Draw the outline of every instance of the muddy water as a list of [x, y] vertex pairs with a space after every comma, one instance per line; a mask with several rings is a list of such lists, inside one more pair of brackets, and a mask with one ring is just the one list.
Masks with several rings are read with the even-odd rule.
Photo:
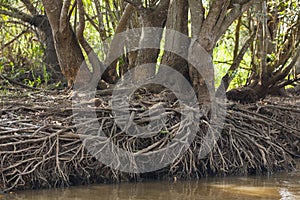
[[115, 185], [96, 185], [80, 187], [74, 187], [67, 189], [46, 190], [18, 192], [7, 196], [2, 196], [0, 199], [35, 200], [109, 200], [151, 200], [176, 200], [189, 199], [194, 200], [202, 199], [204, 200], [209, 199], [234, 200], [232, 199], [245, 200], [255, 200], [259, 199], [270, 200], [276, 199], [289, 200], [300, 200], [300, 171], [295, 171], [291, 173], [277, 174], [271, 176], [249, 177], [237, 178], [239, 177], [221, 178], [207, 178], [199, 181], [181, 182], [154, 182], [132, 183], [126, 183]]

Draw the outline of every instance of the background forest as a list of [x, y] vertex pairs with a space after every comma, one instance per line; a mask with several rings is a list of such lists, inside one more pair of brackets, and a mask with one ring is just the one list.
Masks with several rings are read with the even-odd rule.
[[[109, 44], [114, 35], [128, 29], [150, 26], [173, 29], [188, 35], [194, 38], [200, 36], [202, 32], [209, 32], [209, 27], [198, 28], [204, 20], [209, 21], [215, 10], [223, 11], [218, 18], [225, 18], [216, 22], [215, 26], [224, 29], [218, 33], [213, 30], [214, 38], [211, 49], [206, 48], [212, 56], [215, 67], [215, 87], [218, 88], [222, 80], [226, 89], [243, 88], [250, 88], [256, 91], [251, 98], [247, 97], [249, 101], [264, 97], [268, 93], [278, 93], [279, 89], [293, 85], [299, 78], [300, 69], [299, 64], [300, 20], [299, 15], [300, 11], [298, 0], [281, 1], [277, 0], [247, 1], [189, 1], [185, 0], [171, 1], [147, 0], [143, 1], [105, 0], [83, 0], [77, 1], [65, 0], [60, 3], [61, 9], [65, 10], [56, 18], [60, 20], [60, 26], [68, 26], [77, 35], [74, 39], [75, 49], [81, 46], [77, 53], [72, 53], [74, 57], [80, 57], [79, 62], [83, 61], [91, 50], [98, 54], [99, 60], [105, 61], [110, 48]], [[54, 28], [50, 26], [52, 16], [50, 16], [50, 24], [45, 10], [52, 8], [48, 5], [56, 1], [17, 0], [14, 4], [7, 0], [1, 0], [0, 7], [0, 36], [1, 40], [0, 69], [3, 78], [7, 78], [34, 87], [47, 87], [66, 86], [66, 82], [60, 70], [65, 68], [66, 63], [59, 63], [53, 37]], [[163, 52], [166, 39], [162, 33], [160, 42], [163, 48], [158, 52], [129, 52], [114, 62], [102, 77], [107, 83], [112, 84], [129, 69], [139, 64], [151, 61], [171, 65], [183, 74], [187, 73], [186, 64], [174, 56]], [[235, 93], [227, 95], [233, 99], [237, 98]], [[72, 39], [71, 33], [66, 33], [65, 37]], [[239, 100], [243, 100], [242, 94], [238, 92]], [[71, 45], [64, 48], [73, 49]], [[142, 56], [147, 54], [152, 56]]]

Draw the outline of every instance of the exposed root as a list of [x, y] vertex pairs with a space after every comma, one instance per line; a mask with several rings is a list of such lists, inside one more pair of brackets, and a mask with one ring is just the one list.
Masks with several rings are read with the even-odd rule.
[[[181, 110], [181, 106], [178, 101], [169, 98], [170, 94], [166, 91], [154, 95], [145, 90], [140, 90], [131, 97], [129, 108], [119, 108], [122, 112], [126, 110], [130, 111], [130, 119], [116, 121], [111, 106], [111, 97], [102, 95], [88, 101], [83, 100], [74, 106], [65, 94], [44, 93], [40, 92], [23, 94], [16, 96], [2, 96], [0, 126], [0, 155], [1, 159], [0, 168], [0, 189], [6, 191], [30, 188], [44, 188], [101, 182], [132, 180], [140, 176], [155, 177], [199, 178], [203, 176], [214, 175], [233, 175], [252, 174], [292, 169], [294, 163], [293, 159], [300, 156], [300, 101], [296, 99], [291, 102], [268, 100], [254, 104], [243, 105], [228, 103], [226, 119], [222, 122], [218, 118], [212, 123], [207, 120], [209, 118], [205, 114], [199, 118], [195, 137], [185, 152], [168, 166], [158, 171], [141, 175], [121, 172], [113, 169], [100, 162], [86, 150], [82, 141], [90, 137], [99, 144], [109, 139], [118, 147], [136, 155], [150, 153], [167, 147], [177, 135], [183, 135], [174, 144], [188, 144], [188, 138], [184, 137], [190, 125]], [[143, 138], [136, 129], [130, 129], [133, 122], [142, 126], [148, 125], [153, 122], [153, 132], [151, 137]], [[206, 134], [216, 135], [222, 129], [220, 137], [212, 138], [213, 149], [205, 139]], [[95, 109], [97, 116], [96, 120], [87, 112], [87, 108]], [[84, 119], [74, 122], [75, 118], [82, 113], [87, 114]], [[98, 127], [92, 126], [97, 122], [104, 134], [99, 134]], [[123, 123], [130, 135], [120, 128]], [[158, 106], [164, 107], [159, 112], [153, 108]], [[165, 157], [173, 157], [166, 152]], [[131, 160], [134, 165], [134, 158], [129, 157]], [[112, 154], [118, 154], [113, 149]], [[201, 156], [207, 150], [207, 155]], [[149, 118], [149, 111], [153, 112]]]

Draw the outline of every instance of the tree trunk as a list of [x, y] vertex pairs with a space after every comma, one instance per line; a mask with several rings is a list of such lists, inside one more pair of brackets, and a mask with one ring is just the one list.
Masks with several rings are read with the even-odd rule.
[[205, 49], [201, 47], [199, 47], [199, 43], [194, 41], [192, 41], [192, 42], [189, 49], [189, 60], [193, 63], [197, 63], [197, 66], [192, 66], [190, 63], [189, 68], [189, 72], [190, 78], [194, 88], [196, 95], [197, 93], [198, 100], [200, 104], [206, 104], [204, 105], [210, 104], [213, 99], [211, 99], [214, 95], [215, 91], [214, 86], [214, 71], [212, 58], [212, 54]]
[[54, 40], [51, 27], [49, 23], [48, 19], [46, 15], [37, 15], [32, 18], [31, 23], [33, 25], [39, 29], [41, 31], [42, 31], [45, 36], [45, 50], [43, 59], [44, 63], [45, 64], [47, 69], [50, 73], [51, 74], [51, 78], [57, 80], [61, 80], [64, 78], [61, 72], [54, 44]]
[[[188, 35], [188, 5], [185, 0], [173, 0], [170, 5], [166, 25], [165, 50], [161, 63], [163, 66], [167, 66], [172, 68], [179, 72], [188, 82], [190, 81], [189, 77], [188, 64], [187, 60], [188, 56], [188, 50], [190, 42]], [[168, 82], [176, 90], [182, 94], [182, 97], [190, 98], [192, 91], [189, 91], [190, 87], [183, 83], [181, 83], [176, 74], [163, 72], [165, 70], [159, 70], [158, 73], [167, 73], [159, 76], [164, 78], [163, 82]]]
[[[184, 58], [181, 57], [171, 52], [165, 52], [161, 63], [164, 65], [169, 66], [175, 69], [188, 79], [189, 78], [187, 58], [188, 54], [189, 41], [185, 40], [178, 41], [174, 41], [176, 32], [173, 34], [168, 34], [165, 39], [165, 43], [166, 49], [175, 49], [181, 53], [181, 55], [184, 55]], [[169, 29], [174, 30], [186, 35], [188, 38], [188, 5], [185, 0], [173, 0], [171, 4], [170, 4], [168, 16], [166, 26], [167, 30]]]
[[167, 1], [162, 3], [154, 10], [149, 8], [145, 9], [139, 10], [141, 15], [142, 23], [143, 28], [139, 46], [141, 47], [138, 53], [136, 62], [135, 63], [135, 67], [140, 66], [144, 64], [150, 64], [146, 67], [140, 68], [135, 68], [135, 73], [134, 76], [136, 81], [141, 81], [146, 78], [152, 77], [155, 73], [157, 60], [159, 53], [160, 49], [146, 49], [142, 47], [146, 45], [145, 44], [149, 43], [160, 48], [160, 44], [162, 35], [162, 31], [158, 33], [157, 29], [144, 29], [147, 27], [156, 27], [163, 28], [165, 24], [167, 18], [168, 8], [169, 3]]
[[[52, 30], [54, 41], [56, 51], [61, 70], [63, 74], [66, 78], [68, 82], [68, 86], [71, 87], [75, 81], [77, 73], [80, 67], [84, 61], [84, 57], [81, 49], [78, 42], [75, 34], [71, 27], [70, 23], [66, 16], [66, 21], [60, 21], [64, 19], [63, 17], [61, 20], [61, 14], [63, 5], [62, 1], [53, 1], [43, 0], [43, 4], [49, 20]], [[83, 77], [76, 78], [79, 84], [82, 80], [83, 84], [91, 78], [91, 74], [86, 66], [82, 68], [82, 73], [80, 73]]]
[[234, 1], [226, 0], [210, 1], [209, 11], [207, 16], [201, 0], [194, 1], [190, 0], [192, 28], [192, 33], [198, 35], [192, 35], [193, 38], [189, 50], [189, 58], [195, 61], [192, 63], [197, 63], [197, 66], [190, 66], [189, 71], [190, 77], [192, 82], [200, 104], [210, 104], [214, 99], [215, 94], [214, 77], [214, 70], [212, 60], [212, 56], [213, 50], [217, 42], [235, 20], [239, 18], [250, 6], [255, 1]]

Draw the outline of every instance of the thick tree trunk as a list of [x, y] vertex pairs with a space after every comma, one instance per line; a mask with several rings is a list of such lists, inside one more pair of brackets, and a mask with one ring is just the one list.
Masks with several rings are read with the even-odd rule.
[[193, 63], [197, 63], [197, 66], [195, 66], [189, 65], [189, 72], [190, 78], [194, 88], [196, 95], [197, 93], [198, 100], [200, 104], [205, 104], [205, 105], [209, 104], [213, 101], [212, 97], [214, 97], [215, 90], [214, 87], [214, 71], [212, 58], [212, 54], [205, 49], [198, 46], [200, 44], [196, 42], [192, 42], [192, 43], [189, 50], [189, 60]]
[[[166, 25], [165, 50], [163, 57], [161, 62], [162, 66], [167, 66], [172, 68], [179, 72], [188, 82], [190, 81], [189, 74], [188, 61], [187, 63], [188, 55], [188, 49], [190, 44], [190, 40], [188, 37], [188, 5], [185, 0], [174, 0], [170, 3]], [[163, 82], [167, 82], [173, 86], [172, 90], [177, 90], [181, 95], [183, 97], [190, 99], [192, 94], [194, 94], [190, 89], [189, 85], [183, 83], [178, 79], [177, 74], [172, 73], [168, 73], [163, 70], [159, 70], [158, 73], [167, 73], [165, 74], [160, 74], [160, 77], [164, 78]]]
[[143, 29], [149, 27], [156, 27], [163, 28], [165, 24], [167, 18], [169, 1], [165, 0], [167, 1], [162, 3], [155, 9], [143, 9], [139, 10], [141, 15], [142, 21], [142, 26], [143, 28], [139, 46], [141, 46], [136, 59], [135, 66], [136, 67], [140, 66], [144, 64], [148, 64], [148, 67], [139, 68], [135, 68], [135, 72], [134, 76], [136, 81], [141, 81], [146, 78], [152, 77], [155, 73], [157, 60], [159, 53], [160, 49], [146, 49], [142, 47], [147, 43], [160, 48], [160, 44], [162, 36], [162, 31], [158, 32], [157, 29]]
[[[43, 0], [43, 4], [49, 20], [52, 30], [52, 35], [53, 33], [55, 47], [59, 63], [63, 74], [68, 81], [68, 86], [71, 87], [75, 81], [77, 73], [80, 67], [84, 61], [84, 57], [76, 37], [71, 27], [70, 23], [66, 17], [65, 21], [61, 21], [65, 18], [61, 18], [61, 14], [63, 5], [62, 1], [53, 1]], [[91, 78], [91, 75], [87, 67], [82, 68], [82, 73], [80, 73], [84, 76], [76, 80], [80, 82], [85, 82]]]
[[[171, 52], [165, 52], [161, 63], [164, 65], [169, 66], [175, 69], [188, 79], [189, 78], [187, 58], [188, 54], [189, 41], [185, 40], [178, 41], [174, 41], [176, 32], [172, 34], [168, 34], [165, 40], [166, 49], [175, 49], [181, 53], [181, 55], [184, 55], [184, 58], [181, 57]], [[169, 29], [174, 30], [183, 34], [188, 37], [188, 5], [185, 0], [173, 0], [171, 4], [170, 4], [168, 16], [166, 26], [167, 30]]]
[[[137, 55], [135, 65], [136, 67], [140, 66], [144, 64], [149, 64], [147, 67], [143, 68], [135, 68], [135, 80], [139, 81], [152, 76], [155, 74], [155, 69], [159, 51], [158, 49], [147, 49], [143, 48], [145, 42], [146, 43], [152, 43], [159, 47], [161, 39], [162, 33], [152, 32], [151, 30], [147, 30], [147, 32], [144, 28], [140, 42], [140, 49]], [[159, 21], [155, 20], [155, 16], [152, 15], [152, 13], [142, 14], [143, 28], [148, 27], [162, 27], [160, 23], [161, 23], [160, 19]], [[155, 34], [155, 37], [152, 36]]]
[[193, 62], [198, 64], [196, 66], [189, 65], [189, 75], [200, 104], [208, 104], [212, 101], [211, 97], [214, 96], [215, 89], [214, 88], [214, 72], [212, 60], [212, 55], [213, 49], [218, 39], [218, 32], [226, 14], [229, 3], [228, 1], [218, 1], [213, 1], [209, 13], [205, 19], [205, 10], [203, 6], [202, 1], [189, 1], [190, 7], [194, 7], [191, 10], [192, 33], [197, 35], [192, 35], [192, 39], [191, 44], [189, 50], [189, 57]]
[[51, 74], [51, 78], [55, 80], [61, 80], [64, 78], [61, 72], [55, 48], [53, 34], [52, 35], [52, 30], [47, 17], [46, 15], [37, 15], [32, 18], [31, 23], [33, 25], [39, 29], [41, 31], [42, 31], [45, 36], [45, 50], [43, 59], [44, 63], [45, 64], [47, 69], [50, 73]]

